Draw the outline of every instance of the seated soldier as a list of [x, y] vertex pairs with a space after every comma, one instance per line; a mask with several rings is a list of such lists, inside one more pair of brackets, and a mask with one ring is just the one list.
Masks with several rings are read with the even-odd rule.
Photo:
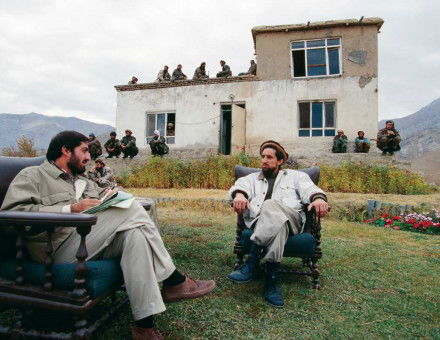
[[173, 70], [171, 81], [186, 80], [187, 78], [187, 77], [182, 71], [182, 66], [180, 63], [174, 71]]
[[110, 139], [108, 139], [104, 145], [105, 148], [108, 154], [105, 158], [112, 158], [114, 155], [117, 159], [118, 158], [121, 152], [121, 147], [119, 139], [116, 138], [117, 134], [113, 130], [110, 134]]
[[132, 130], [128, 129], [124, 131], [126, 135], [121, 139], [121, 145], [122, 153], [124, 154], [123, 158], [131, 157], [129, 158], [131, 159], [137, 155], [139, 151], [136, 145], [136, 139], [132, 134]]
[[387, 155], [387, 151], [391, 156], [395, 152], [400, 150], [400, 146], [401, 138], [399, 133], [394, 127], [394, 122], [389, 119], [386, 123], [386, 127], [378, 131], [377, 138], [377, 147], [382, 151], [382, 155]]
[[91, 168], [88, 172], [88, 178], [96, 183], [99, 187], [104, 188], [108, 188], [110, 189], [116, 187], [116, 181], [115, 176], [113, 171], [110, 167], [106, 166], [102, 159], [95, 159], [95, 167]]
[[338, 134], [334, 137], [332, 151], [334, 153], [346, 153], [347, 151], [347, 146], [348, 140], [346, 135], [345, 135], [343, 130], [338, 130], [337, 133]]
[[161, 157], [169, 152], [169, 147], [165, 144], [165, 139], [162, 135], [161, 137], [160, 134], [159, 130], [154, 130], [153, 137], [153, 138], [149, 143], [151, 150], [153, 156], [159, 156]]
[[232, 76], [232, 73], [230, 68], [223, 59], [222, 61], [221, 59], [220, 64], [222, 67], [222, 71], [218, 72], [216, 76], [217, 78], [222, 77], [228, 77]]
[[317, 216], [324, 217], [328, 212], [327, 198], [323, 191], [315, 185], [307, 174], [294, 170], [283, 170], [279, 167], [288, 159], [288, 155], [282, 146], [276, 142], [268, 140], [260, 145], [260, 151], [262, 166], [262, 171], [238, 179], [229, 191], [229, 199], [233, 201], [233, 209], [239, 214], [243, 214], [246, 227], [254, 230], [251, 239], [253, 243], [250, 254], [242, 267], [228, 275], [229, 280], [238, 283], [250, 282], [254, 278], [261, 256], [265, 258], [267, 271], [264, 297], [267, 302], [276, 307], [284, 307], [284, 300], [277, 285], [280, 262], [283, 256], [284, 247], [289, 235], [302, 233], [305, 222], [305, 215], [302, 209], [303, 204], [309, 204], [308, 209], [315, 209]]
[[[166, 310], [164, 303], [202, 296], [213, 290], [216, 282], [208, 281], [194, 280], [180, 273], [176, 268], [171, 257], [164, 245], [157, 227], [143, 207], [135, 200], [129, 208], [110, 208], [97, 212], [97, 221], [87, 236], [88, 260], [121, 257], [120, 263], [125, 284], [136, 326], [132, 328], [132, 338], [136, 340], [151, 339], [165, 339], [154, 325], [154, 316]], [[105, 191], [83, 176], [86, 164], [90, 159], [87, 137], [75, 131], [63, 131], [56, 135], [51, 141], [47, 150], [46, 160], [42, 165], [25, 168], [15, 177], [8, 189], [1, 209], [19, 211], [79, 213], [100, 204]], [[76, 263], [76, 255], [81, 237], [74, 228], [56, 228], [52, 235], [54, 250], [54, 263]], [[46, 252], [47, 234], [43, 233], [26, 238], [26, 247], [35, 261], [44, 262]], [[159, 282], [163, 282], [163, 289], [160, 289]]]
[[128, 83], [128, 85], [132, 85], [137, 84], [138, 80], [138, 78], [134, 76], [132, 76], [132, 78]]
[[204, 62], [202, 62], [200, 66], [196, 68], [195, 72], [194, 73], [193, 80], [205, 80], [209, 78], [207, 74], [206, 73], [205, 66], [206, 68], [206, 63]]
[[256, 76], [257, 69], [257, 65], [254, 60], [251, 60], [250, 62], [250, 66], [247, 72], [242, 72], [237, 75], [240, 76], [246, 76], [244, 75], [252, 76]]
[[88, 146], [90, 151], [91, 159], [94, 160], [99, 157], [102, 153], [102, 149], [101, 145], [99, 141], [96, 137], [94, 133], [90, 133], [89, 135], [89, 139]]
[[163, 69], [159, 71], [157, 77], [156, 82], [163, 82], [170, 81], [171, 79], [171, 77], [168, 71], [169, 68], [166, 64]]
[[368, 153], [370, 148], [370, 143], [369, 139], [365, 137], [365, 135], [363, 131], [358, 131], [358, 137], [355, 138], [355, 148], [354, 152], [357, 153]]

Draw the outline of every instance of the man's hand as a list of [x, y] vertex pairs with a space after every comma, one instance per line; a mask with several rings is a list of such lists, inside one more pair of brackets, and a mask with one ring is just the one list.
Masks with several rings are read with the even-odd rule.
[[237, 192], [233, 201], [233, 207], [234, 211], [238, 214], [240, 214], [244, 213], [245, 210], [249, 208], [249, 202], [248, 200], [242, 193], [238, 192], [238, 194]]
[[311, 211], [314, 207], [317, 216], [321, 217], [325, 217], [327, 215], [328, 211], [328, 205], [326, 201], [320, 198], [318, 198], [312, 202], [308, 207], [308, 211]]
[[388, 135], [395, 135], [394, 131], [390, 130], [388, 130]]
[[71, 212], [74, 213], [78, 213], [84, 211], [100, 204], [102, 202], [98, 199], [83, 199], [78, 202], [74, 204], [71, 205]]

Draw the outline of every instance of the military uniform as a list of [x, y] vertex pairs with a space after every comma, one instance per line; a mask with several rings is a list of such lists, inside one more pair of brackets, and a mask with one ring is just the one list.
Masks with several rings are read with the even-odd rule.
[[95, 160], [97, 158], [101, 155], [102, 155], [102, 148], [100, 143], [98, 139], [94, 138], [93, 140], [88, 142], [89, 154], [90, 152], [91, 159]]
[[170, 81], [171, 77], [168, 71], [160, 70], [157, 77], [156, 82]]
[[131, 136], [124, 136], [121, 140], [121, 145], [124, 145], [128, 147], [124, 149], [122, 149], [122, 153], [124, 154], [123, 158], [127, 158], [128, 157], [132, 158], [137, 155], [139, 151], [136, 145], [136, 139], [135, 137], [130, 135]]
[[181, 80], [185, 80], [187, 78], [185, 74], [180, 70], [179, 69], [175, 69], [172, 74], [172, 78], [171, 79], [172, 81]]
[[396, 151], [400, 151], [400, 146], [401, 138], [399, 132], [393, 127], [390, 131], [394, 131], [394, 135], [389, 135], [388, 132], [389, 131], [387, 128], [380, 129], [377, 135], [377, 146], [385, 155], [387, 151], [391, 154], [392, 154]]
[[226, 64], [222, 66], [222, 71], [221, 71], [217, 73], [217, 77], [225, 77], [232, 76], [232, 73], [230, 67]]
[[96, 183], [99, 187], [104, 188], [111, 188], [115, 186], [116, 186], [116, 182], [113, 170], [110, 168], [106, 166], [99, 168], [94, 168], [90, 171], [88, 173], [88, 178]]
[[348, 141], [347, 136], [343, 135], [339, 136], [339, 135], [334, 136], [332, 152], [335, 153], [346, 153], [347, 151], [347, 147]]
[[203, 68], [200, 67], [196, 68], [193, 78], [193, 80], [207, 79], [209, 77], [206, 74], [206, 70]]
[[116, 139], [109, 138], [104, 145], [105, 148], [108, 153], [108, 156], [105, 158], [111, 158], [114, 156], [119, 157], [119, 156], [121, 152], [121, 148], [119, 139], [114, 138]]
[[154, 155], [163, 156], [163, 155], [168, 153], [169, 152], [169, 148], [168, 147], [165, 143], [165, 138], [162, 136], [161, 136], [155, 139], [154, 137], [149, 143], [151, 149], [152, 155]]

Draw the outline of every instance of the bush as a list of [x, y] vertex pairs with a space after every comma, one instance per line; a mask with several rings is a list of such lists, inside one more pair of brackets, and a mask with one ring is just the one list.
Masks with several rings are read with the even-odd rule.
[[14, 157], [35, 157], [37, 156], [37, 152], [35, 148], [34, 147], [34, 143], [32, 139], [33, 138], [28, 138], [24, 136], [21, 136], [17, 141], [17, 146], [15, 147], [7, 147], [3, 148], [2, 153], [3, 156]]
[[[220, 155], [208, 157], [204, 159], [183, 161], [169, 158], [151, 157], [146, 165], [134, 170], [132, 174], [125, 173], [119, 177], [122, 186], [132, 187], [181, 188], [228, 189], [234, 182], [233, 168], [237, 164], [257, 168], [261, 166], [260, 159], [256, 157], [249, 157], [243, 153], [233, 156], [226, 156]], [[417, 174], [393, 167], [388, 167], [347, 162], [335, 167], [330, 167], [326, 165], [321, 165], [321, 175], [320, 186], [324, 191], [333, 192], [376, 193], [415, 194], [424, 194], [436, 191], [435, 187], [429, 185]]]

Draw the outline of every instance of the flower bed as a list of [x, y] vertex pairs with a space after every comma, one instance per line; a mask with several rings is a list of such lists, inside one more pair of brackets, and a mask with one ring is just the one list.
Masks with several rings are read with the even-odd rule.
[[428, 234], [440, 234], [440, 211], [434, 210], [428, 213], [412, 213], [400, 216], [391, 216], [388, 214], [384, 214], [377, 218], [363, 221], [369, 224], [386, 228], [391, 228], [397, 230], [402, 230], [425, 233]]

